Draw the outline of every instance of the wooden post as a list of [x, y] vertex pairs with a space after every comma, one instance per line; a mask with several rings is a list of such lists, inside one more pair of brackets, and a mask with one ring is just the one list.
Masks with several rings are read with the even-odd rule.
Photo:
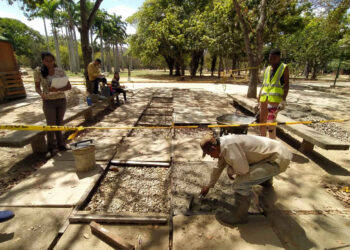
[[32, 149], [34, 153], [46, 153], [47, 151], [47, 147], [45, 135], [46, 134], [42, 133], [37, 136], [36, 137], [31, 143]]
[[305, 138], [302, 142], [300, 147], [299, 150], [300, 151], [304, 153], [308, 152], [312, 152], [314, 147], [314, 144], [313, 144], [308, 141], [306, 141]]
[[93, 112], [92, 114], [92, 109], [91, 108], [89, 109], [84, 113], [84, 117], [86, 121], [91, 121], [92, 120]]
[[115, 248], [126, 250], [133, 249], [135, 249], [135, 246], [125, 241], [125, 240], [118, 236], [111, 233], [106, 229], [99, 224], [93, 221], [93, 222], [90, 223], [90, 226], [92, 234], [93, 234], [105, 242]]

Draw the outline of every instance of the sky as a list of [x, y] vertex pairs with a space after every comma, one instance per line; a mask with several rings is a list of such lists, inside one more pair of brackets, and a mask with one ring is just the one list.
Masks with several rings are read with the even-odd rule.
[[[9, 5], [6, 0], [0, 0], [0, 17], [4, 17], [17, 19], [24, 23], [35, 30], [39, 31], [43, 35], [45, 35], [44, 25], [43, 24], [43, 20], [39, 18], [29, 21], [27, 19], [24, 15], [22, 10], [16, 1], [13, 5]], [[128, 17], [135, 13], [145, 0], [104, 0], [101, 5], [99, 9], [104, 9], [111, 14], [115, 13], [117, 15], [121, 15], [124, 21]], [[128, 25], [127, 28], [127, 34], [135, 34], [135, 27]], [[47, 21], [48, 31], [51, 35], [51, 30], [48, 19]]]

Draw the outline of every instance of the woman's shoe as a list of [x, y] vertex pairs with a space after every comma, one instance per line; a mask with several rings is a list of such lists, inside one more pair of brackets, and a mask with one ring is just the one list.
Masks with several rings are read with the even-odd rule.
[[66, 151], [71, 149], [69, 148], [65, 145], [61, 145], [63, 146], [59, 146], [58, 149], [60, 151]]
[[56, 149], [50, 149], [46, 154], [46, 158], [48, 159], [54, 157], [58, 152], [58, 150]]
[[15, 216], [13, 212], [8, 210], [3, 210], [5, 211], [0, 211], [0, 222], [4, 222], [9, 220]]

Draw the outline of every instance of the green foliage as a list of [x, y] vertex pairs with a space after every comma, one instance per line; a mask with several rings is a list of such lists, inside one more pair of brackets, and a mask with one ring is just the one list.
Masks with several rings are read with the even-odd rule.
[[22, 64], [24, 63], [34, 67], [38, 65], [39, 57], [40, 52], [44, 49], [44, 40], [40, 33], [34, 30], [27, 26], [23, 23], [15, 19], [5, 18], [0, 18], [0, 35], [1, 35], [7, 38], [12, 42], [15, 52], [19, 59], [19, 63]]

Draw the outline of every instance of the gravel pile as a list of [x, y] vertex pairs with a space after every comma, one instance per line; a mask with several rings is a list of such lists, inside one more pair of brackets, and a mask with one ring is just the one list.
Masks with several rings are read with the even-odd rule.
[[[292, 104], [287, 106], [287, 109], [281, 112], [282, 114], [287, 116], [294, 120], [303, 121], [311, 121], [328, 120], [332, 120], [333, 118], [327, 116], [319, 112], [313, 110], [308, 106], [302, 106], [300, 105]], [[316, 123], [314, 124], [307, 124], [307, 126], [311, 127], [317, 131], [322, 133], [333, 137], [345, 142], [350, 142], [350, 132], [336, 123]]]
[[66, 93], [67, 104], [67, 108], [72, 107], [79, 105], [80, 102], [86, 102], [86, 98], [87, 96], [85, 92], [75, 87], [72, 87], [72, 89]]
[[214, 131], [209, 128], [185, 128], [181, 129], [175, 129], [175, 138], [192, 137], [197, 138], [201, 138], [205, 135], [209, 133], [214, 133], [212, 132]]
[[217, 163], [215, 162], [193, 162], [185, 163], [175, 162], [173, 166], [173, 171], [172, 175], [173, 187], [172, 194], [173, 196], [172, 203], [175, 215], [187, 213], [188, 206], [192, 196], [194, 197], [194, 203], [191, 212], [194, 214], [212, 214], [217, 212], [223, 208], [221, 207], [231, 207], [234, 203], [234, 191], [232, 187], [233, 182], [229, 179], [224, 171], [220, 177], [214, 188], [210, 190], [210, 191], [205, 199], [199, 200], [199, 194], [202, 186], [206, 185], [209, 181], [211, 170]]
[[170, 209], [170, 197], [168, 193], [169, 181], [169, 168], [153, 167], [118, 167], [119, 172], [109, 172], [104, 179], [96, 193], [88, 205], [86, 209], [98, 212], [113, 213], [133, 212], [142, 213], [155, 213], [168, 214]]

